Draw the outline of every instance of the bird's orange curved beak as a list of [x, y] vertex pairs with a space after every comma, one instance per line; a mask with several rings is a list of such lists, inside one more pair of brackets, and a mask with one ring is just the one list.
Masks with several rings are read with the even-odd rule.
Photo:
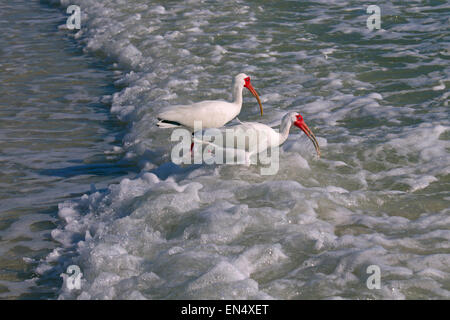
[[301, 129], [308, 137], [313, 143], [319, 158], [321, 155], [319, 145], [314, 134], [313, 133], [306, 124], [301, 116], [300, 116], [296, 119], [298, 120], [294, 122], [294, 125]]
[[250, 79], [249, 77], [244, 79], [245, 81], [244, 87], [245, 87], [254, 95], [258, 102], [260, 107], [261, 115], [262, 117], [263, 113], [263, 110], [261, 102], [258, 94], [254, 88], [253, 87], [250, 81]]

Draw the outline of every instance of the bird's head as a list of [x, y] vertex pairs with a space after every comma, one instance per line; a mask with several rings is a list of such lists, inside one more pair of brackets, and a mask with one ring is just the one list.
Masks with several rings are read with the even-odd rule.
[[292, 112], [288, 113], [288, 115], [290, 122], [293, 124], [304, 132], [312, 142], [313, 143], [317, 153], [320, 158], [320, 154], [321, 156], [319, 145], [316, 138], [314, 134], [309, 128], [306, 124], [301, 114], [297, 112]]
[[263, 115], [263, 110], [261, 102], [258, 94], [251, 84], [250, 77], [242, 72], [235, 77], [235, 81], [236, 85], [247, 88], [255, 97], [257, 100], [260, 107], [261, 115]]

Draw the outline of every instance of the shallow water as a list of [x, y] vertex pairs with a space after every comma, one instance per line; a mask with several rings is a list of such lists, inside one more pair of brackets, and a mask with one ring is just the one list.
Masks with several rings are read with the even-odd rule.
[[[59, 203], [58, 220], [47, 218], [55, 226], [44, 248], [55, 250], [40, 260], [32, 256], [30, 268], [37, 274], [37, 287], [51, 284], [59, 298], [99, 299], [209, 299], [315, 299], [408, 299], [421, 298], [444, 299], [450, 298], [449, 135], [448, 99], [449, 65], [448, 3], [444, 1], [372, 2], [363, 5], [358, 1], [239, 1], [232, 3], [201, 1], [114, 1], [74, 0], [83, 13], [81, 30], [73, 34], [75, 43], [97, 59], [113, 65], [114, 76], [96, 69], [96, 76], [85, 76], [99, 87], [114, 81], [115, 93], [109, 87], [89, 92], [95, 110], [108, 119], [118, 118], [127, 126], [115, 161], [110, 163], [101, 183], [89, 178], [73, 187], [86, 195], [63, 200], [49, 187], [47, 201]], [[265, 112], [261, 119], [256, 102], [247, 93], [239, 119], [275, 123], [288, 111], [299, 111], [318, 138], [323, 158], [316, 159], [313, 147], [301, 133], [293, 131], [281, 150], [279, 172], [274, 176], [261, 176], [258, 166], [203, 165], [177, 166], [170, 162], [170, 130], [157, 129], [154, 117], [164, 106], [206, 99], [231, 99], [231, 81], [238, 72], [248, 73], [261, 96]], [[103, 154], [114, 142], [106, 137], [116, 134], [118, 125], [111, 125], [107, 131], [89, 135], [95, 142], [81, 151], [64, 152], [67, 161]], [[72, 264], [78, 265], [83, 273], [81, 290], [71, 290], [57, 278]], [[382, 30], [371, 31], [366, 28], [366, 6], [372, 3], [381, 6]], [[371, 264], [381, 267], [381, 289], [367, 289], [367, 269]], [[141, 170], [137, 176], [129, 176], [103, 189], [97, 185], [125, 172], [123, 162]], [[111, 106], [109, 115], [97, 104], [101, 101]], [[87, 187], [87, 182], [96, 184], [98, 192]], [[87, 125], [84, 118], [73, 125]]]
[[66, 36], [66, 32], [58, 31], [58, 26], [67, 19], [61, 12], [37, 1], [17, 1], [0, 4], [0, 22], [2, 33], [0, 40], [0, 94], [2, 98], [0, 105], [0, 298], [35, 298], [56, 297], [56, 289], [61, 283], [39, 282], [34, 270], [40, 258], [45, 258], [58, 243], [51, 239], [50, 232], [58, 225], [57, 204], [66, 200], [78, 198], [95, 183], [98, 188], [103, 188], [129, 171], [116, 155], [106, 156], [103, 152], [119, 146], [124, 125], [109, 113], [107, 106], [100, 102], [102, 95], [114, 93], [113, 73], [109, 66], [97, 59], [83, 55], [81, 46]]

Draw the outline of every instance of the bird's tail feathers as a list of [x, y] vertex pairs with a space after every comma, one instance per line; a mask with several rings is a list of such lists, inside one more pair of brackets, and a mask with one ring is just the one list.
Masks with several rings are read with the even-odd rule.
[[181, 126], [181, 124], [177, 122], [167, 120], [159, 119], [158, 117], [158, 120], [160, 120], [157, 124], [158, 127], [163, 128], [176, 128]]

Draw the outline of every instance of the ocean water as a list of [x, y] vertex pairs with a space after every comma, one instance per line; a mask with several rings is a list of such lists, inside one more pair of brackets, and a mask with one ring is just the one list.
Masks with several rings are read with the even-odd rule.
[[52, 239], [50, 232], [59, 225], [58, 203], [79, 198], [92, 187], [105, 188], [111, 183], [119, 181], [131, 171], [133, 176], [137, 173], [132, 164], [123, 160], [119, 153], [110, 152], [121, 147], [121, 137], [126, 133], [126, 125], [110, 114], [108, 105], [101, 102], [102, 96], [115, 92], [113, 69], [101, 60], [83, 54], [82, 46], [66, 35], [67, 31], [57, 29], [67, 18], [60, 9], [52, 7], [45, 3], [24, 0], [0, 3], [0, 27], [2, 31], [0, 38], [0, 265], [0, 298], [55, 298], [61, 281], [59, 276], [51, 282], [37, 278], [36, 266], [59, 244]]
[[[450, 299], [450, 130], [449, 109], [450, 60], [449, 5], [447, 1], [277, 1], [226, 1], [63, 0], [26, 4], [2, 4], [1, 24], [11, 29], [1, 39], [1, 75], [2, 89], [0, 140], [1, 145], [0, 296], [8, 298], [123, 299]], [[157, 129], [155, 115], [166, 106], [208, 99], [231, 99], [232, 78], [241, 71], [249, 74], [266, 110], [261, 119], [256, 102], [247, 92], [239, 119], [275, 124], [289, 111], [299, 111], [318, 139], [323, 157], [314, 157], [314, 149], [302, 132], [293, 130], [280, 152], [280, 168], [276, 175], [262, 176], [258, 165], [176, 165], [171, 162], [170, 130]], [[65, 30], [65, 8], [73, 3], [81, 8], [81, 30]], [[373, 3], [381, 7], [381, 30], [370, 30], [366, 27], [366, 8]], [[69, 265], [77, 265], [82, 273], [80, 288], [71, 288], [66, 270]], [[380, 267], [380, 289], [368, 289], [368, 267], [374, 265]], [[14, 29], [11, 11], [33, 22]], [[18, 76], [31, 69], [32, 64], [38, 71], [25, 79]]]

